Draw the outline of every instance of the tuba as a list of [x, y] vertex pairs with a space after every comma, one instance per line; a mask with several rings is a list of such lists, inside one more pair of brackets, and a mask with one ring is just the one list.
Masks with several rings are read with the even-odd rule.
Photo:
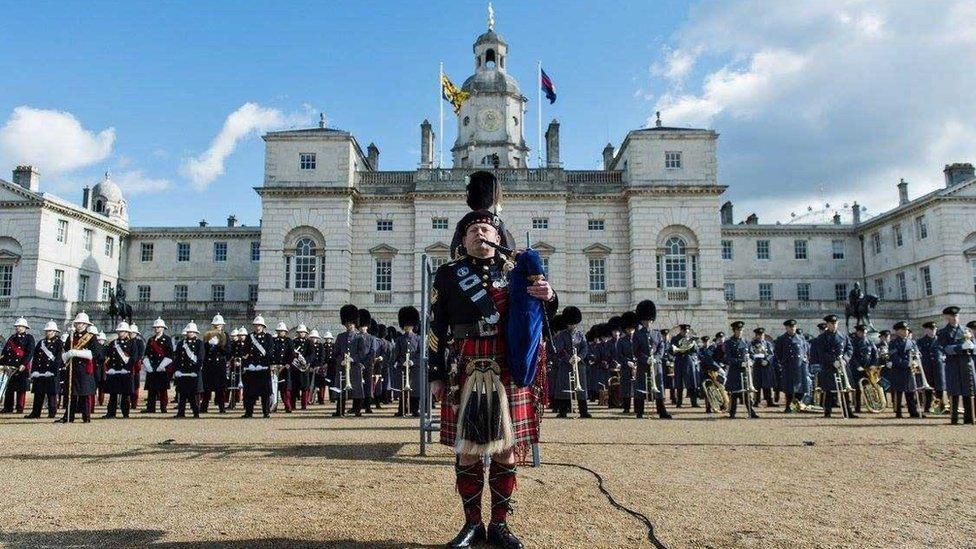
[[861, 391], [867, 407], [868, 411], [872, 413], [879, 413], [883, 411], [887, 404], [885, 393], [879, 382], [881, 377], [881, 366], [877, 365], [871, 365], [864, 368], [864, 376], [859, 382]]
[[728, 410], [731, 399], [723, 384], [718, 380], [718, 371], [708, 371], [708, 378], [703, 381], [702, 385], [705, 397], [707, 399], [712, 410], [716, 412], [723, 412]]
[[[693, 350], [697, 347], [698, 338], [697, 333], [692, 329], [690, 327], [681, 342], [676, 345], [672, 343], [671, 348], [672, 354], [685, 354]], [[675, 327], [669, 332], [668, 337], [669, 341], [680, 332], [680, 327]]]

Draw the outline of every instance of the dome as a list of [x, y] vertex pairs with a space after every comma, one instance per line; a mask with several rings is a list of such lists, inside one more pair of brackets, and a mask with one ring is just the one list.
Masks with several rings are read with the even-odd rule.
[[498, 93], [509, 93], [521, 95], [521, 91], [515, 78], [502, 71], [489, 70], [478, 72], [466, 79], [462, 86], [462, 91], [473, 93], [493, 92]]
[[124, 199], [120, 187], [110, 179], [110, 174], [106, 172], [104, 180], [93, 187], [92, 195], [96, 197], [102, 197], [108, 202], [122, 202]]
[[477, 38], [474, 44], [475, 47], [482, 44], [497, 44], [508, 45], [503, 38], [492, 30], [488, 30]]

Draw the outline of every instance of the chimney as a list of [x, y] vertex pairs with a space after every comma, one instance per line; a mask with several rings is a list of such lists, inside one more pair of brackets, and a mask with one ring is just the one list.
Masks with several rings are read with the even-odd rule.
[[204, 219], [199, 221], [199, 227], [207, 227], [208, 225], [207, 221]]
[[852, 209], [852, 221], [853, 225], [858, 225], [861, 220], [861, 207], [855, 201], [851, 207]]
[[431, 124], [426, 118], [421, 124], [421, 148], [420, 169], [429, 169], [433, 167], [434, 149], [434, 133]]
[[841, 216], [838, 211], [833, 216], [832, 220], [834, 225], [840, 225], [841, 223]]
[[559, 151], [559, 122], [554, 118], [550, 123], [545, 133], [546, 153], [546, 167], [553, 168], [557, 168], [560, 166]]
[[602, 154], [603, 156], [604, 170], [609, 170], [614, 158], [614, 148], [612, 144], [608, 143], [603, 150]]
[[82, 207], [85, 209], [90, 209], [91, 193], [91, 187], [86, 185], [83, 189]]
[[733, 205], [731, 201], [726, 201], [721, 207], [720, 212], [721, 224], [726, 225], [733, 225]]
[[235, 215], [231, 214], [227, 219], [227, 227], [235, 227], [237, 223], [237, 219]]
[[908, 184], [902, 177], [897, 185], [899, 196], [899, 205], [903, 205], [909, 203], [908, 194]]
[[944, 171], [946, 182], [946, 187], [951, 187], [958, 184], [976, 177], [976, 171], [971, 163], [955, 163], [950, 165], [945, 166]]
[[367, 160], [371, 169], [377, 171], [379, 168], [378, 164], [379, 160], [379, 149], [374, 143], [370, 143], [367, 148]]
[[748, 225], [757, 225], [758, 223], [758, 216], [754, 213], [752, 213], [746, 218], [745, 223]]
[[13, 172], [13, 183], [33, 192], [37, 192], [39, 189], [39, 174], [31, 165], [20, 165], [22, 166], [17, 166]]

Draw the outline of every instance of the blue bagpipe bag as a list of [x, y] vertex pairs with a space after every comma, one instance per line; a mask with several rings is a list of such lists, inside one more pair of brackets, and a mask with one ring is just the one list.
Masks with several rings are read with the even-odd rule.
[[534, 382], [537, 371], [537, 355], [543, 332], [545, 311], [543, 302], [527, 293], [527, 288], [544, 275], [541, 257], [537, 251], [530, 249], [516, 255], [514, 267], [508, 274], [509, 304], [507, 327], [507, 355], [509, 371], [514, 382], [520, 387], [526, 387]]

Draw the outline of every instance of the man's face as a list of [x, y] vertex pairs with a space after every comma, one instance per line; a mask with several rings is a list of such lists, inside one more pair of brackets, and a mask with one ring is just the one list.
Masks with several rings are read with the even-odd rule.
[[85, 323], [74, 323], [74, 327], [75, 331], [81, 333], [86, 331], [88, 327], [89, 326]]
[[865, 332], [861, 330], [859, 330], [855, 332], [856, 337], [863, 339], [865, 335]]
[[905, 329], [900, 329], [896, 331], [897, 335], [902, 338], [907, 338], [908, 334], [908, 332], [907, 328]]
[[16, 326], [15, 329], [16, 333], [21, 334], [25, 333], [27, 330], [28, 329], [22, 326]]
[[51, 339], [55, 337], [57, 334], [57, 332], [52, 330], [47, 330], [49, 331], [45, 331], [45, 336], [47, 339]]
[[254, 325], [254, 329], [256, 333], [260, 333], [259, 334], [264, 332], [265, 328], [263, 325]]
[[742, 329], [740, 328], [733, 328], [733, 335], [736, 337], [740, 337], [741, 335]]
[[959, 319], [958, 315], [944, 315], [945, 320], [947, 324], [954, 326], [958, 325]]
[[792, 336], [796, 334], [796, 326], [787, 326], [786, 329], [786, 333]]
[[278, 337], [282, 338], [287, 336], [287, 331], [281, 330], [279, 330], [276, 332]]
[[832, 322], [828, 322], [826, 327], [828, 331], [832, 332], [836, 332], [838, 325], [839, 324], [836, 321]]
[[129, 333], [124, 331], [120, 331], [118, 332], [117, 333], [117, 338], [123, 340], [128, 339]]
[[161, 326], [157, 327], [154, 327], [154, 332], [156, 336], [158, 336], [162, 335], [165, 329], [165, 328], [162, 327]]
[[463, 244], [468, 254], [481, 257], [489, 257], [494, 255], [494, 249], [481, 241], [483, 239], [496, 244], [500, 244], [500, 237], [498, 231], [491, 225], [487, 223], [477, 223], [468, 227], [463, 238]]
[[195, 332], [188, 332], [186, 335], [187, 338], [192, 340], [197, 338], [198, 334]]
[[935, 332], [934, 331], [933, 329], [929, 328], [924, 328], [924, 332], [925, 336], [933, 337]]

